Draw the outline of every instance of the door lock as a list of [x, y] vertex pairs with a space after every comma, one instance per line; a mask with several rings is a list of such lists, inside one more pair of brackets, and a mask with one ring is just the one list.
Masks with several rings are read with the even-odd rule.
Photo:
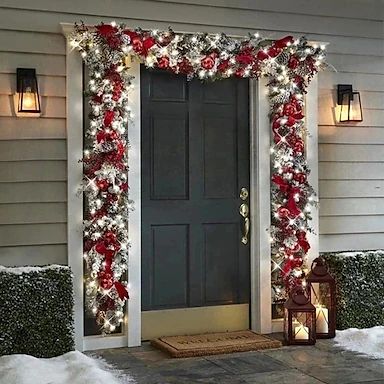
[[243, 187], [244, 188], [241, 188], [240, 192], [240, 196], [239, 196], [241, 200], [245, 201], [249, 196], [249, 192], [248, 192], [247, 188]]

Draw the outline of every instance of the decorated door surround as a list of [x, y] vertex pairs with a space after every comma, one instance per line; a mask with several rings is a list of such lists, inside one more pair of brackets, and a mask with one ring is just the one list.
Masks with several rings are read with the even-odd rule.
[[[250, 128], [252, 145], [251, 168], [252, 211], [253, 226], [251, 236], [253, 240], [251, 254], [252, 294], [257, 297], [258, 307], [252, 299], [252, 328], [262, 332], [270, 332], [276, 323], [271, 321], [270, 274], [270, 244], [268, 230], [270, 223], [270, 188], [269, 155], [270, 143], [269, 102], [266, 90], [266, 79], [260, 79], [257, 83], [253, 78], [250, 82], [251, 92], [251, 124]], [[129, 278], [129, 287], [131, 298], [128, 302], [128, 320], [127, 335], [121, 336], [83, 338], [82, 325], [83, 304], [82, 299], [82, 259], [77, 256], [82, 255], [81, 216], [82, 199], [74, 196], [82, 177], [82, 165], [76, 162], [68, 161], [68, 237], [69, 263], [73, 268], [75, 277], [76, 315], [76, 340], [78, 349], [86, 349], [127, 345], [138, 345], [140, 341], [140, 210], [140, 155], [135, 148], [140, 148], [140, 129], [131, 128], [129, 134], [132, 147], [129, 154], [130, 180], [130, 197], [137, 202], [136, 209], [130, 216], [129, 228], [132, 247], [130, 251]], [[81, 105], [82, 101], [81, 57], [68, 44], [67, 57], [67, 94], [68, 160], [82, 158], [82, 144], [80, 139], [82, 123]], [[308, 163], [312, 171], [310, 178], [313, 188], [317, 191], [317, 84], [314, 78], [306, 100], [306, 126], [312, 135], [307, 140]], [[136, 86], [136, 90], [131, 94], [132, 110], [135, 114], [133, 127], [140, 127], [140, 96], [137, 91], [140, 88]], [[316, 235], [308, 235], [312, 247], [309, 253], [309, 257], [316, 254], [318, 240]], [[139, 63], [133, 63], [129, 73], [135, 76], [134, 82], [139, 85]], [[315, 213], [312, 226], [317, 233], [317, 217]], [[73, 26], [63, 26], [64, 33], [72, 32]]]

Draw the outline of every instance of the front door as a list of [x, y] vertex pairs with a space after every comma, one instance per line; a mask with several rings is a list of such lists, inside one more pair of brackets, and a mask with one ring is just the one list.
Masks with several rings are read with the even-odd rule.
[[149, 71], [142, 67], [141, 80], [142, 233], [142, 335], [144, 340], [158, 336], [244, 329], [249, 328], [250, 273], [249, 240], [244, 239], [245, 231], [245, 218], [239, 214], [240, 204], [249, 205], [249, 199], [244, 195], [240, 198], [242, 188], [249, 190], [249, 114], [248, 81], [244, 79], [228, 79], [205, 84], [197, 80], [187, 81], [186, 76], [170, 74], [164, 71]]

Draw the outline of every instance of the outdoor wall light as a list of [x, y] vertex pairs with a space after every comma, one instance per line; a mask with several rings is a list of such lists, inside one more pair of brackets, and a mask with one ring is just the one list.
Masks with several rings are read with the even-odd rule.
[[21, 117], [40, 117], [41, 113], [40, 98], [38, 90], [38, 86], [35, 69], [17, 68], [17, 79], [15, 99], [15, 108], [16, 116]]
[[352, 85], [339, 84], [337, 87], [337, 103], [340, 109], [339, 122], [362, 122], [363, 120], [360, 93], [353, 90]]

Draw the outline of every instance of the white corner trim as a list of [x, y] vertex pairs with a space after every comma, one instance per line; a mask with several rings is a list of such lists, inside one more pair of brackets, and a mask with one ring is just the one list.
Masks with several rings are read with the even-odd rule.
[[67, 43], [66, 70], [67, 75], [66, 94], [67, 138], [67, 178], [68, 182], [67, 187], [68, 211], [67, 224], [68, 258], [68, 264], [71, 268], [73, 274], [74, 292], [74, 315], [75, 337], [75, 348], [81, 351], [83, 350], [84, 317], [83, 282], [83, 194], [78, 194], [78, 190], [81, 184], [83, 175], [83, 165], [79, 161], [83, 155], [83, 87], [82, 60], [79, 54], [73, 51]]
[[128, 224], [129, 232], [129, 237], [132, 242], [129, 253], [128, 276], [129, 298], [127, 307], [128, 325], [128, 347], [141, 345], [141, 112], [140, 81], [140, 63], [133, 60], [129, 73], [134, 76], [133, 83], [134, 87], [129, 95], [129, 99], [133, 115], [133, 119], [128, 128], [128, 135], [130, 146], [128, 154], [128, 164], [129, 172], [128, 176], [129, 192], [129, 196], [134, 202], [134, 211], [130, 212]]
[[267, 79], [263, 78], [250, 81], [250, 91], [251, 115], [250, 119], [251, 127], [251, 134], [250, 138], [251, 146], [250, 156], [251, 166], [250, 182], [251, 188], [250, 192], [251, 200], [251, 329], [261, 333], [270, 333], [272, 325], [271, 300], [271, 250], [269, 238], [270, 218], [270, 132], [269, 113], [270, 107], [267, 95]]
[[[318, 199], [319, 195], [318, 154], [318, 76], [316, 75], [309, 85], [305, 101], [306, 101], [305, 106], [306, 126], [309, 134], [307, 140], [307, 160], [310, 171], [309, 180], [310, 185], [313, 187]], [[310, 267], [311, 263], [319, 254], [319, 209], [315, 208], [312, 208], [312, 220], [310, 221], [310, 225], [313, 229], [314, 233], [308, 233], [308, 240], [311, 247], [308, 253], [308, 266]]]

